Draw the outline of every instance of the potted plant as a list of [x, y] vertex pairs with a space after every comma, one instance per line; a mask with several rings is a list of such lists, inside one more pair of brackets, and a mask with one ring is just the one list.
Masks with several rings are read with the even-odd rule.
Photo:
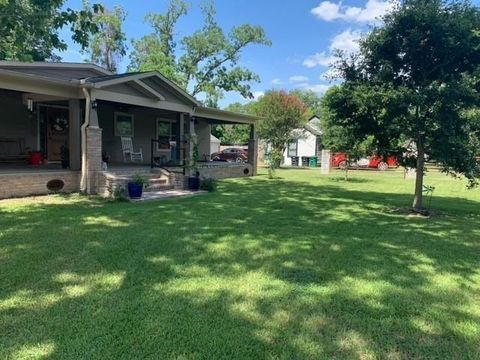
[[129, 196], [132, 199], [137, 199], [142, 197], [143, 190], [144, 186], [148, 186], [148, 179], [142, 174], [136, 171], [127, 185]]
[[61, 150], [61, 165], [63, 169], [65, 169], [69, 168], [70, 165], [69, 160], [69, 149], [66, 145], [62, 145]]
[[197, 170], [194, 174], [188, 177], [188, 186], [189, 190], [196, 191], [198, 191], [200, 188], [200, 175], [198, 171]]

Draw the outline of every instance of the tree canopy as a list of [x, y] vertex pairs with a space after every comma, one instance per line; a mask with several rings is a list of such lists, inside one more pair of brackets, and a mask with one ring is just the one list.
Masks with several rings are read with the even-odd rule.
[[80, 45], [84, 49], [88, 46], [90, 35], [99, 31], [94, 19], [94, 14], [102, 10], [102, 5], [96, 4], [79, 11], [68, 8], [62, 10], [65, 0], [47, 0], [43, 1], [27, 0], [22, 1], [12, 0], [2, 0], [0, 4], [0, 60], [33, 61], [58, 61], [62, 59], [54, 52], [67, 50], [67, 43], [60, 36], [59, 31], [65, 26], [69, 26], [72, 40]]
[[271, 45], [262, 27], [245, 24], [234, 27], [227, 35], [216, 21], [216, 11], [213, 3], [209, 2], [202, 6], [204, 17], [204, 24], [202, 28], [187, 36], [177, 40], [175, 29], [180, 18], [188, 14], [189, 4], [183, 0], [172, 0], [165, 14], [149, 13], [146, 18], [152, 27], [154, 32], [134, 41], [129, 70], [136, 71], [146, 71], [157, 70], [185, 88], [189, 87], [193, 96], [204, 93], [207, 105], [216, 107], [224, 92], [234, 91], [239, 92], [244, 98], [252, 98], [251, 83], [260, 81], [258, 75], [246, 68], [239, 65], [242, 52], [247, 46], [255, 44]]
[[[122, 27], [126, 17], [126, 13], [122, 6], [115, 6], [111, 11], [103, 6], [101, 10], [94, 15], [93, 21], [98, 25], [98, 32], [92, 34], [90, 38], [88, 47], [84, 50], [88, 55], [90, 61], [104, 67], [115, 74], [118, 70], [118, 64], [126, 54], [127, 48], [126, 43], [127, 39]], [[84, 0], [84, 9], [90, 8], [89, 0]]]
[[[480, 165], [477, 157], [480, 153], [480, 122], [478, 114], [480, 82], [480, 10], [467, 1], [417, 0], [405, 0], [383, 19], [383, 24], [374, 28], [368, 36], [360, 42], [360, 54], [346, 57], [342, 55], [335, 65], [336, 72], [345, 82], [330, 90], [325, 97], [325, 108], [331, 125], [338, 127], [360, 141], [372, 135], [377, 153], [396, 152], [399, 157], [414, 158], [417, 172], [413, 209], [420, 212], [424, 211], [422, 197], [425, 160], [427, 155], [432, 160], [438, 161], [445, 172], [465, 175], [473, 186], [477, 184], [480, 173]], [[413, 141], [416, 149], [413, 154], [407, 145]], [[345, 137], [341, 132], [335, 136]]]
[[268, 143], [271, 149], [269, 152], [269, 162], [272, 168], [279, 167], [285, 148], [290, 141], [295, 140], [294, 130], [303, 127], [307, 122], [309, 113], [309, 109], [298, 96], [290, 94], [284, 91], [268, 91], [259, 99], [255, 109], [256, 114], [262, 118], [258, 125], [258, 134], [261, 139]]
[[309, 107], [311, 116], [316, 116], [321, 117], [322, 107], [322, 98], [318, 94], [311, 90], [297, 89], [291, 90], [290, 94], [296, 96], [301, 99], [303, 103]]

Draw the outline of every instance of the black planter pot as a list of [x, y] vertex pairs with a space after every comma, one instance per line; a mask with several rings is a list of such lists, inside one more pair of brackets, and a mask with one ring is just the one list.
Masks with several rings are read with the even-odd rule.
[[143, 189], [143, 184], [139, 184], [131, 182], [129, 182], [127, 186], [128, 190], [129, 196], [131, 199], [137, 199], [142, 197]]
[[200, 178], [198, 177], [188, 177], [188, 186], [189, 190], [196, 191], [198, 191], [200, 187]]

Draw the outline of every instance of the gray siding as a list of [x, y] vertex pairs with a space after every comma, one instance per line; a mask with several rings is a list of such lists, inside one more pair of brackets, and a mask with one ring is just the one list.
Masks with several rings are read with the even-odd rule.
[[[151, 160], [150, 152], [151, 146], [151, 140], [156, 137], [156, 117], [176, 119], [174, 114], [163, 114], [152, 109], [140, 108], [128, 110], [128, 112], [134, 114], [134, 136], [132, 140], [135, 152], [142, 147], [145, 164], [149, 164]], [[115, 136], [114, 129], [114, 112], [125, 112], [121, 107], [111, 104], [101, 103], [98, 108], [99, 125], [103, 130], [102, 134], [103, 152], [108, 153], [111, 157], [111, 162], [118, 163], [123, 163], [123, 157], [120, 136]], [[154, 148], [154, 156], [166, 155], [168, 161], [170, 158], [170, 151], [158, 151]]]
[[210, 142], [211, 126], [207, 121], [203, 120], [199, 120], [195, 127], [195, 131], [197, 136], [197, 140], [199, 155], [200, 160], [205, 160], [205, 157], [209, 158], [210, 154]]
[[25, 142], [25, 147], [30, 148], [26, 150], [37, 150], [37, 120], [36, 116], [29, 112], [26, 106], [22, 102], [22, 93], [4, 90], [0, 90], [0, 138], [23, 138]]

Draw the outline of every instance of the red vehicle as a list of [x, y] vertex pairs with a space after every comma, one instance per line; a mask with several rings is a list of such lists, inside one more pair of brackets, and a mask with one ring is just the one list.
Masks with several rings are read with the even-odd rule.
[[367, 158], [362, 158], [357, 161], [352, 161], [348, 162], [347, 157], [345, 153], [337, 153], [332, 155], [332, 163], [333, 167], [339, 167], [340, 169], [344, 169], [348, 166], [351, 168], [376, 168], [379, 170], [384, 171], [392, 167], [398, 167], [398, 162], [396, 156], [391, 156], [387, 157], [386, 162], [383, 157], [378, 156], [374, 156]]
[[213, 153], [210, 158], [214, 161], [221, 161], [234, 162], [243, 163], [248, 161], [248, 152], [245, 150], [241, 148], [227, 148], [219, 152]]

